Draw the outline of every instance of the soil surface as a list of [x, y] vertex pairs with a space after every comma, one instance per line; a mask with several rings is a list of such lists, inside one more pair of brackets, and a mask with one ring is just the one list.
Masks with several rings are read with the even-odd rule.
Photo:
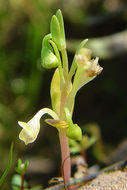
[[77, 189], [80, 190], [127, 190], [127, 170], [126, 172], [122, 171], [114, 171], [116, 172], [105, 173], [101, 174], [93, 180], [85, 185]]

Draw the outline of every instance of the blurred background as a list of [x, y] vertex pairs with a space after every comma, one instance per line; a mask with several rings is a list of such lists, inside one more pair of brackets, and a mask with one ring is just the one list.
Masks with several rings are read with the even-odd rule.
[[[50, 95], [49, 91], [53, 70], [46, 70], [41, 67], [40, 53], [42, 40], [45, 34], [49, 34], [49, 26], [51, 17], [59, 7], [62, 11], [65, 23], [65, 29], [66, 33], [68, 53], [70, 64], [72, 60], [77, 46], [83, 39], [88, 38], [87, 47], [91, 48], [94, 56], [100, 56], [99, 64], [104, 68], [102, 73], [93, 81], [81, 89], [76, 98], [73, 120], [77, 123], [84, 129], [86, 125], [94, 125], [98, 126], [101, 137], [101, 143], [103, 142], [104, 147], [101, 151], [105, 151], [106, 155], [114, 150], [120, 143], [126, 139], [127, 133], [127, 89], [126, 87], [127, 77], [127, 0], [5, 0], [0, 0], [0, 161], [0, 176], [5, 169], [7, 164], [9, 148], [12, 141], [14, 142], [14, 149], [12, 170], [6, 181], [3, 185], [3, 190], [10, 189], [11, 177], [15, 173], [14, 168], [19, 157], [23, 159], [29, 159], [30, 163], [26, 177], [32, 187], [38, 184], [46, 186], [49, 179], [53, 176], [58, 176], [60, 165], [60, 155], [58, 135], [56, 129], [46, 125], [42, 119], [41, 123], [42, 125], [40, 134], [36, 142], [27, 146], [19, 140], [18, 136], [21, 129], [17, 123], [18, 120], [27, 121], [42, 107], [51, 107]], [[104, 161], [96, 157], [91, 147], [88, 151], [88, 164], [90, 165]], [[127, 142], [124, 146], [127, 147]]]

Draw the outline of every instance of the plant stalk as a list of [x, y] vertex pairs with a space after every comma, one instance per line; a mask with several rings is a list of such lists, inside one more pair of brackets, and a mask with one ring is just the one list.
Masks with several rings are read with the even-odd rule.
[[75, 60], [75, 56], [74, 58], [68, 75], [69, 80], [71, 80], [77, 68], [77, 64]]
[[24, 190], [24, 175], [22, 175], [21, 178], [21, 183], [20, 190]]
[[67, 128], [61, 128], [60, 130], [59, 128], [59, 133], [60, 145], [61, 149], [62, 163], [62, 174], [64, 181], [65, 185], [68, 183], [71, 175], [71, 171], [70, 166], [71, 168], [70, 157], [69, 146], [68, 141], [68, 137], [66, 136], [66, 132]]
[[62, 87], [65, 81], [63, 73], [63, 70], [60, 56], [59, 52], [55, 43], [51, 40], [50, 41], [50, 42], [55, 52], [55, 54], [59, 62], [58, 67], [61, 81], [61, 85]]
[[69, 95], [67, 102], [67, 107], [68, 107], [71, 114], [72, 116], [73, 112], [73, 108], [76, 94], [78, 90], [80, 81], [83, 71], [84, 70], [80, 67], [78, 67], [74, 78], [72, 89]]
[[67, 53], [66, 49], [65, 49], [61, 50], [63, 64], [63, 72], [65, 80], [67, 79], [68, 73], [68, 60]]

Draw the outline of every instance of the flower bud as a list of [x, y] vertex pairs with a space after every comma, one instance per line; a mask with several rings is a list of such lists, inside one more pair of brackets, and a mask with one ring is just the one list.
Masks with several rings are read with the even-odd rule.
[[27, 160], [23, 163], [21, 159], [19, 157], [17, 167], [15, 168], [16, 172], [20, 174], [20, 175], [24, 175], [26, 171], [26, 169], [27, 169], [29, 165], [29, 161]]
[[42, 49], [41, 54], [42, 66], [47, 69], [56, 68], [58, 65], [58, 60], [54, 53], [52, 53], [52, 51], [46, 47], [44, 46]]
[[76, 124], [72, 124], [74, 125], [69, 126], [69, 128], [68, 128], [66, 133], [67, 137], [68, 137], [74, 140], [81, 140], [82, 138], [82, 133], [81, 128]]
[[54, 68], [58, 66], [58, 60], [53, 51], [53, 49], [49, 42], [49, 41], [51, 38], [51, 34], [49, 34], [45, 36], [42, 42], [41, 58], [41, 62], [43, 67], [47, 69], [49, 69]]
[[68, 128], [66, 132], [67, 137], [71, 138], [69, 139], [77, 140], [81, 140], [82, 138], [82, 133], [81, 129], [77, 124], [73, 124], [73, 122], [71, 116], [71, 115], [68, 108], [66, 106], [64, 109], [65, 116], [68, 124]]

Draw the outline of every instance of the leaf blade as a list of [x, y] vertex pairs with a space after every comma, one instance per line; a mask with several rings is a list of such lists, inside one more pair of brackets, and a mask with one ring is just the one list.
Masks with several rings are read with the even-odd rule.
[[12, 142], [10, 147], [9, 156], [7, 167], [0, 179], [0, 186], [1, 186], [5, 179], [8, 173], [10, 168], [11, 168], [12, 161], [13, 151], [13, 142]]

